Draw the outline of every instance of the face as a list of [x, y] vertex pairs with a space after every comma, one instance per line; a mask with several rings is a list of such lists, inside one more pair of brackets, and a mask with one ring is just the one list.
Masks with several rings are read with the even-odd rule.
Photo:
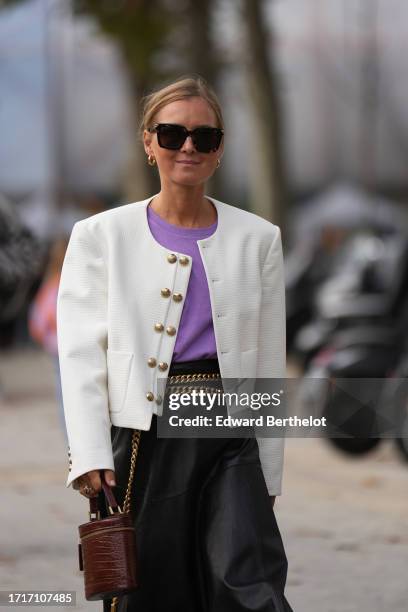
[[[213, 174], [217, 166], [217, 160], [221, 158], [223, 150], [223, 141], [216, 152], [202, 153], [197, 151], [189, 135], [179, 150], [168, 150], [159, 146], [156, 133], [151, 133], [144, 131], [144, 143], [146, 154], [152, 156], [156, 160], [162, 185], [173, 183], [186, 186], [195, 186], [205, 183]], [[181, 125], [190, 130], [203, 126], [218, 127], [214, 111], [206, 101], [198, 96], [175, 101], [162, 108], [155, 117], [154, 123], [168, 123]]]

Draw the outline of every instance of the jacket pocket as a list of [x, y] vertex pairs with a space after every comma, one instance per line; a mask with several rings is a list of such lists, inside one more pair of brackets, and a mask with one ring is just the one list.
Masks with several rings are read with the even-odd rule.
[[108, 384], [108, 390], [110, 411], [115, 413], [119, 412], [123, 409], [126, 399], [132, 363], [134, 355], [130, 352], [120, 351], [115, 351], [108, 349], [107, 354]]

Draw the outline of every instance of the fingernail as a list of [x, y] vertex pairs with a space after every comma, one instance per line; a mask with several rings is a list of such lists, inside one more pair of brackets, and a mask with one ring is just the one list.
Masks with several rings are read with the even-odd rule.
[[109, 480], [108, 484], [111, 486], [116, 486], [116, 482], [113, 480]]

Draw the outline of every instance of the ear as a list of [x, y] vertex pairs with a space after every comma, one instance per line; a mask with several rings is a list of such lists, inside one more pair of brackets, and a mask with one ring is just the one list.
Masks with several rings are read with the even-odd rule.
[[217, 158], [221, 160], [224, 153], [224, 138], [223, 138], [220, 146], [216, 153], [217, 153]]
[[147, 155], [149, 155], [153, 154], [153, 152], [151, 148], [151, 144], [153, 135], [145, 129], [143, 133], [143, 138], [144, 148]]

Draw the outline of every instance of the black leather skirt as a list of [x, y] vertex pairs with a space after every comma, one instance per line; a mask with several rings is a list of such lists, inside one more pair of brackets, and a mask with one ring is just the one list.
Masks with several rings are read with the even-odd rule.
[[[118, 612], [292, 612], [284, 596], [287, 568], [286, 556], [262, 472], [256, 439], [171, 439], [157, 438], [157, 419], [154, 415], [150, 431], [142, 431], [132, 494], [132, 508], [137, 540], [140, 587], [137, 591], [121, 598], [118, 603]], [[129, 473], [132, 429], [112, 426], [112, 440], [117, 483], [116, 496], [123, 501]], [[168, 375], [183, 373], [218, 371], [217, 360], [202, 360], [172, 366]], [[110, 612], [110, 601], [104, 601], [104, 612]]]

